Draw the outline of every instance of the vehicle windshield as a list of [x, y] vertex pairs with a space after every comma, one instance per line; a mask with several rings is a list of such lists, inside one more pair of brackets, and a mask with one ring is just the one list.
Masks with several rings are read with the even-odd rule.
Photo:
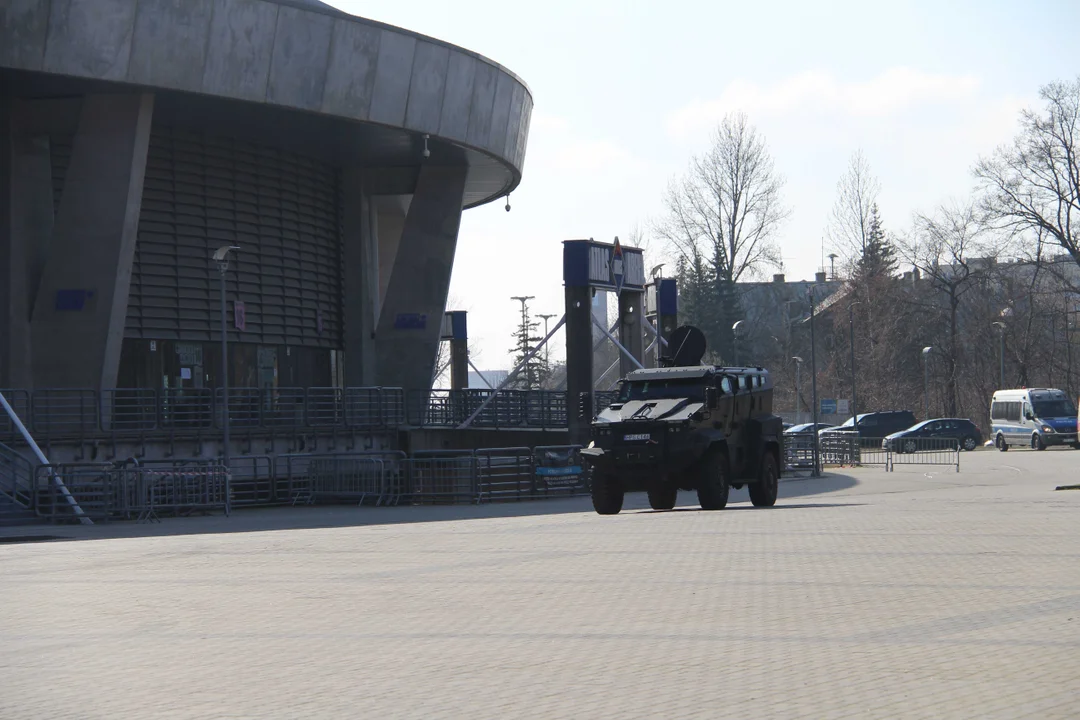
[[692, 378], [670, 379], [629, 382], [624, 382], [620, 388], [619, 395], [619, 401], [624, 403], [629, 401], [674, 398], [687, 398], [697, 400], [704, 400], [704, 394], [705, 382], [703, 378]]
[[1043, 418], [1072, 417], [1077, 415], [1076, 409], [1068, 399], [1061, 398], [1059, 399], [1043, 400], [1033, 401], [1033, 410], [1036, 417]]

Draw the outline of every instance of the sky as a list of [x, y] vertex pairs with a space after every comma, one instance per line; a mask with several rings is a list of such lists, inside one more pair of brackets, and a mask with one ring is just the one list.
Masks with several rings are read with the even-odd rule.
[[426, 34], [480, 53], [513, 71], [528, 84], [535, 102], [521, 186], [511, 196], [508, 214], [502, 200], [463, 213], [448, 308], [469, 311], [470, 350], [480, 369], [507, 368], [521, 306], [509, 297], [533, 294], [533, 312], [562, 314], [561, 240], [590, 237], [608, 242], [641, 229], [649, 266], [674, 259], [660, 241], [650, 239], [649, 225], [662, 215], [664, 190], [709, 143], [710, 130], [729, 112], [743, 112], [762, 135], [785, 182], [783, 199], [791, 214], [776, 236], [788, 280], [810, 278], [833, 247], [823, 243], [839, 180], [854, 152], [861, 150], [881, 184], [880, 211], [887, 231], [903, 233], [916, 213], [972, 194], [972, 164], [1015, 135], [1020, 109], [1038, 106], [1039, 86], [1080, 74], [1080, 49], [1075, 41], [1080, 5], [1076, 0], [887, 2], [771, 2], [555, 0], [531, 4], [475, 0], [327, 0], [344, 11]]

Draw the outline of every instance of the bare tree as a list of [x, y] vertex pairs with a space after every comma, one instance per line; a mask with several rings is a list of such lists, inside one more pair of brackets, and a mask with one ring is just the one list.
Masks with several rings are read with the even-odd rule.
[[881, 185], [873, 174], [863, 153], [860, 149], [853, 154], [847, 170], [837, 183], [837, 197], [830, 218], [830, 222], [827, 232], [829, 238], [837, 250], [843, 253], [848, 263], [853, 266], [861, 258], [867, 255], [872, 237], [873, 217]]
[[990, 242], [985, 226], [981, 223], [975, 205], [970, 203], [965, 205], [942, 205], [934, 215], [916, 215], [913, 235], [899, 245], [902, 255], [923, 274], [931, 292], [925, 294], [913, 292], [911, 302], [920, 312], [940, 316], [944, 337], [935, 343], [940, 348], [944, 366], [944, 411], [947, 416], [956, 416], [959, 411], [959, 370], [965, 351], [962, 335], [962, 304], [967, 294], [979, 287], [980, 283], [993, 268], [997, 250]]
[[780, 202], [784, 180], [776, 171], [764, 141], [742, 113], [727, 115], [714, 132], [710, 149], [704, 154], [693, 159], [686, 175], [670, 183], [664, 198], [665, 216], [656, 226], [656, 235], [667, 241], [681, 257], [690, 258], [696, 249], [704, 256], [711, 258], [717, 275], [731, 284], [766, 267], [779, 265], [780, 258], [773, 236], [789, 212]]
[[782, 265], [774, 236], [789, 212], [780, 201], [784, 180], [776, 170], [764, 140], [742, 113], [727, 115], [713, 133], [711, 146], [703, 155], [693, 158], [685, 175], [670, 182], [663, 200], [665, 212], [654, 228], [654, 235], [668, 244], [682, 268], [697, 268], [699, 274], [693, 280], [711, 295], [710, 301], [698, 304], [703, 316], [686, 318], [705, 330], [713, 350], [726, 353], [731, 344], [731, 326], [741, 315], [735, 283], [762, 273], [766, 267]]
[[1010, 145], [1002, 146], [989, 158], [980, 159], [974, 172], [984, 192], [983, 206], [991, 219], [1015, 232], [1033, 230], [1062, 247], [1080, 266], [1080, 75], [1073, 82], [1053, 83], [1041, 88], [1040, 95], [1046, 105], [1043, 114], [1029, 109], [1021, 113], [1021, 131]]

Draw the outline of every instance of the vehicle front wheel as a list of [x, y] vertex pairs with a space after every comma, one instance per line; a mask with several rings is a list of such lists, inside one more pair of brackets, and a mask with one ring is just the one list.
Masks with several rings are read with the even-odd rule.
[[697, 494], [700, 506], [705, 510], [716, 510], [723, 509], [727, 503], [729, 492], [729, 486], [727, 457], [721, 452], [714, 450], [708, 453], [700, 462]]
[[1046, 445], [1042, 438], [1037, 432], [1032, 435], [1032, 440], [1031, 442], [1032, 448], [1038, 451], [1042, 451], [1046, 449]]
[[758, 482], [749, 484], [748, 488], [751, 501], [754, 507], [774, 507], [777, 497], [779, 475], [775, 458], [772, 452], [766, 451], [763, 461]]
[[623, 486], [615, 474], [597, 472], [594, 477], [592, 484], [591, 495], [593, 506], [597, 513], [603, 515], [611, 515], [618, 514], [622, 509], [624, 498]]
[[676, 503], [678, 490], [676, 486], [667, 483], [648, 488], [648, 497], [651, 508], [655, 510], [670, 510], [674, 508]]
[[962, 446], [965, 451], [974, 451], [978, 444], [974, 437], [969, 436], [969, 437], [964, 438]]
[[1008, 445], [1002, 434], [999, 434], [995, 439], [995, 444], [998, 450], [1005, 453], [1008, 449]]
[[912, 454], [916, 452], [917, 446], [916, 441], [912, 439], [904, 440], [903, 447], [905, 453]]

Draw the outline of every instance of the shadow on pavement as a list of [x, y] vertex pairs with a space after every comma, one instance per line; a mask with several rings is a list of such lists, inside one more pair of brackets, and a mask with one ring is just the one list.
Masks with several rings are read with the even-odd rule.
[[[407, 523], [494, 519], [594, 512], [589, 497], [576, 497], [563, 499], [475, 505], [375, 507], [339, 506], [252, 508], [235, 511], [231, 517], [216, 515], [163, 519], [162, 523], [144, 524], [120, 522], [90, 526], [66, 525], [49, 525], [0, 528], [0, 543], [12, 544], [55, 540], [154, 537], [181, 535], [326, 529]], [[844, 490], [858, 484], [851, 476], [831, 473], [824, 478], [786, 480], [780, 484], [777, 508], [804, 509], [819, 507], [839, 507], [849, 505], [818, 503], [786, 504], [785, 500]], [[627, 495], [624, 511], [632, 513], [643, 510], [650, 512], [644, 492]], [[731, 491], [729, 509], [750, 509], [748, 490], [744, 489]], [[693, 493], [681, 492], [680, 499], [693, 502]], [[694, 507], [684, 507], [679, 510], [701, 511]]]

